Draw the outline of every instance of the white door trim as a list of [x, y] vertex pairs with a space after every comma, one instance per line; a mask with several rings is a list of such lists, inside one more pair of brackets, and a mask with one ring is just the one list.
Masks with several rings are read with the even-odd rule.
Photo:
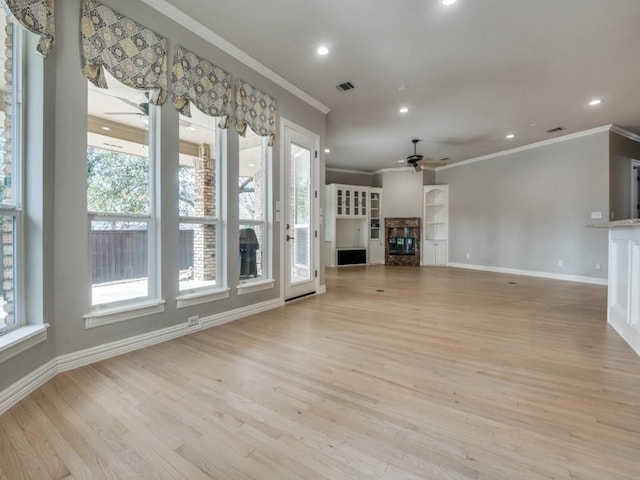
[[313, 190], [318, 193], [311, 196], [316, 205], [313, 211], [313, 230], [318, 232], [318, 236], [312, 236], [314, 254], [314, 266], [318, 274], [313, 280], [315, 292], [319, 293], [320, 281], [319, 269], [320, 265], [320, 210], [321, 206], [319, 202], [320, 198], [320, 136], [316, 133], [280, 116], [280, 195], [280, 200], [276, 202], [276, 221], [279, 221], [280, 245], [280, 298], [285, 301], [287, 277], [285, 255], [285, 241], [286, 207], [287, 203], [286, 196], [286, 174], [288, 154], [286, 150], [285, 135], [286, 130], [292, 130], [313, 139], [314, 149], [317, 154], [317, 158], [312, 158], [316, 162], [312, 162]]

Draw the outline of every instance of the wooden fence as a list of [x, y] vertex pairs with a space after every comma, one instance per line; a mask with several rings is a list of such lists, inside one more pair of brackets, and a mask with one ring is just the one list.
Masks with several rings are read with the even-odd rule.
[[[147, 231], [141, 230], [122, 231], [114, 230], [97, 230], [91, 232], [92, 254], [92, 284], [98, 284], [116, 282], [129, 279], [144, 278], [148, 277], [148, 236]], [[179, 269], [183, 270], [193, 266], [193, 230], [181, 230], [179, 238]]]

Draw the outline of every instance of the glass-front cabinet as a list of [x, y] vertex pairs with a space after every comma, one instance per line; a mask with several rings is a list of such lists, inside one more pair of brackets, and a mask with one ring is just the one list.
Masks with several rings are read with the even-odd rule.
[[325, 253], [327, 266], [340, 266], [348, 264], [375, 264], [384, 263], [384, 233], [382, 227], [382, 188], [331, 183], [326, 186], [326, 202]]
[[368, 216], [368, 187], [358, 188], [359, 187], [350, 186], [336, 185], [335, 190], [336, 217], [365, 218]]
[[383, 263], [384, 255], [384, 235], [381, 227], [382, 221], [382, 188], [371, 187], [369, 191], [369, 257], [369, 264], [379, 264]]
[[370, 222], [369, 226], [370, 236], [370, 240], [379, 240], [381, 237], [381, 231], [380, 227], [381, 213], [380, 207], [381, 199], [381, 192], [377, 189], [371, 189], [370, 194]]

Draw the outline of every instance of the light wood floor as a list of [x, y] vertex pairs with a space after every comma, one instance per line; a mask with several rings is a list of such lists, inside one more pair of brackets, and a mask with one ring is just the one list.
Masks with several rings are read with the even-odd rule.
[[226, 479], [230, 480], [339, 479], [482, 479], [486, 480], [547, 479], [639, 480], [640, 476], [640, 360], [605, 322], [606, 287], [444, 268], [360, 267], [327, 271], [327, 294], [293, 303], [281, 308], [60, 375], [0, 417], [0, 479]]

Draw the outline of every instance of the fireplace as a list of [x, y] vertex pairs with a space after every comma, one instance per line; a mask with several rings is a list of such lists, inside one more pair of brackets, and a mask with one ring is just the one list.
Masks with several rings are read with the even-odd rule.
[[388, 265], [395, 265], [420, 266], [420, 218], [387, 218], [385, 221], [385, 263]]

